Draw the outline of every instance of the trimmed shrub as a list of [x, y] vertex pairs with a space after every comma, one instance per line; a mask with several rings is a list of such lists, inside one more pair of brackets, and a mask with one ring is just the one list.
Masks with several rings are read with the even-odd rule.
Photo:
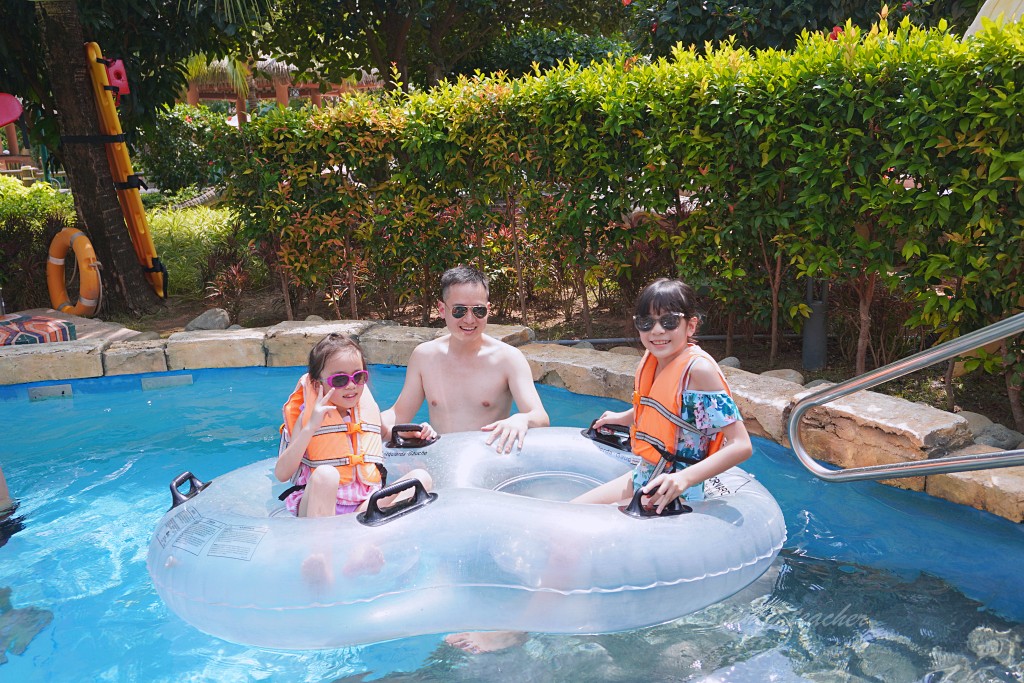
[[60, 192], [45, 183], [36, 183], [27, 188], [18, 180], [0, 175], [0, 286], [8, 310], [26, 309], [49, 306], [49, 297], [46, 282], [46, 267], [49, 244], [55, 234], [65, 227], [76, 224], [76, 218], [71, 196]]

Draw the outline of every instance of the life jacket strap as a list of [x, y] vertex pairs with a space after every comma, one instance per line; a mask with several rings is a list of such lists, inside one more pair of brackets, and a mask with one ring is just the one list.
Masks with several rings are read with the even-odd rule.
[[311, 460], [304, 456], [301, 462], [311, 468], [323, 465], [328, 465], [337, 467], [341, 467], [364, 464], [384, 464], [384, 460], [383, 455], [357, 454], [355, 455], [338, 458], [319, 460]]
[[653, 409], [666, 419], [679, 428], [697, 434], [702, 433], [696, 426], [686, 421], [656, 400], [647, 396], [639, 398], [639, 404]]
[[344, 423], [333, 425], [323, 426], [314, 433], [314, 436], [336, 433], [348, 433], [352, 434], [365, 433], [372, 433], [381, 434], [381, 426], [370, 423], [355, 422], [357, 423]]
[[644, 432], [637, 431], [634, 437], [635, 438], [646, 443], [656, 450], [661, 455], [662, 459], [670, 463], [681, 463], [684, 467], [699, 463], [702, 459], [684, 456], [677, 452], [670, 452], [662, 440]]

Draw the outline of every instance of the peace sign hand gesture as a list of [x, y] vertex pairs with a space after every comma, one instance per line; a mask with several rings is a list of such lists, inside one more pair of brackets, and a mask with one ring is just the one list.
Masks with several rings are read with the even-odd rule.
[[302, 381], [304, 398], [303, 421], [303, 426], [315, 431], [320, 428], [326, 415], [331, 411], [337, 411], [337, 407], [329, 402], [335, 390], [333, 386], [325, 395], [323, 383], [317, 382], [315, 393], [307, 377], [303, 377]]

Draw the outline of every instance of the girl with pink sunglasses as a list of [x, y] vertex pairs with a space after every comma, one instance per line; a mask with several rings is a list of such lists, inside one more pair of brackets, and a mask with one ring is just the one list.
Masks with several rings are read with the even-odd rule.
[[[291, 480], [293, 485], [281, 497], [289, 511], [298, 516], [315, 517], [329, 516], [365, 510], [369, 498], [387, 482], [383, 462], [380, 409], [366, 386], [369, 376], [363, 352], [356, 341], [346, 335], [331, 333], [310, 351], [308, 369], [285, 404], [281, 443], [274, 475], [281, 481]], [[431, 487], [431, 477], [423, 470], [414, 470], [401, 479], [417, 478], [428, 491]], [[386, 506], [413, 493], [412, 488], [381, 501]]]

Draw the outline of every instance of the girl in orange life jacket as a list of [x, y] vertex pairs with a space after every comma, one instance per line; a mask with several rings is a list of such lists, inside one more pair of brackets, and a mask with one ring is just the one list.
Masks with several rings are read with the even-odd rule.
[[[362, 350], [354, 340], [342, 334], [332, 333], [315, 345], [309, 355], [308, 373], [301, 378], [285, 405], [281, 448], [275, 468], [275, 476], [281, 481], [291, 480], [294, 485], [284, 498], [287, 507], [294, 515], [311, 517], [328, 516], [364, 510], [370, 496], [383, 486], [383, 467], [380, 410], [366, 386], [369, 376]], [[418, 478], [429, 491], [432, 481], [424, 470], [414, 470], [402, 478]], [[411, 489], [399, 494], [396, 498], [412, 495]], [[382, 505], [392, 504], [394, 500], [384, 499]]]
[[[703, 498], [703, 482], [748, 458], [752, 450], [750, 440], [723, 376], [714, 360], [690, 341], [697, 327], [696, 298], [691, 288], [679, 280], [659, 279], [648, 285], [637, 299], [634, 322], [646, 351], [636, 374], [632, 409], [622, 412], [605, 412], [594, 424], [595, 429], [606, 424], [630, 425], [633, 449], [642, 459], [635, 469], [574, 499], [574, 503], [605, 504], [628, 504], [638, 487], [648, 494], [641, 502], [660, 514], [677, 496], [692, 500]], [[524, 642], [525, 634], [507, 631], [481, 633], [471, 632], [448, 635], [445, 641], [453, 646], [473, 653], [499, 650]], [[653, 476], [664, 452], [671, 449], [677, 461], [675, 467]], [[548, 582], [557, 583], [557, 577], [549, 577]], [[539, 603], [535, 609], [546, 608]]]
[[[646, 351], [636, 373], [632, 408], [622, 412], [606, 411], [595, 423], [595, 429], [606, 423], [631, 426], [633, 451], [643, 459], [634, 470], [577, 498], [575, 503], [627, 503], [640, 486], [648, 496], [643, 502], [659, 513], [678, 496], [691, 501], [703, 499], [703, 482], [748, 459], [752, 451], [750, 439], [724, 377], [715, 360], [691, 341], [698, 324], [695, 293], [682, 281], [661, 278], [648, 285], [638, 297], [633, 320]], [[676, 465], [656, 474], [657, 466], [666, 450], [675, 453]]]

